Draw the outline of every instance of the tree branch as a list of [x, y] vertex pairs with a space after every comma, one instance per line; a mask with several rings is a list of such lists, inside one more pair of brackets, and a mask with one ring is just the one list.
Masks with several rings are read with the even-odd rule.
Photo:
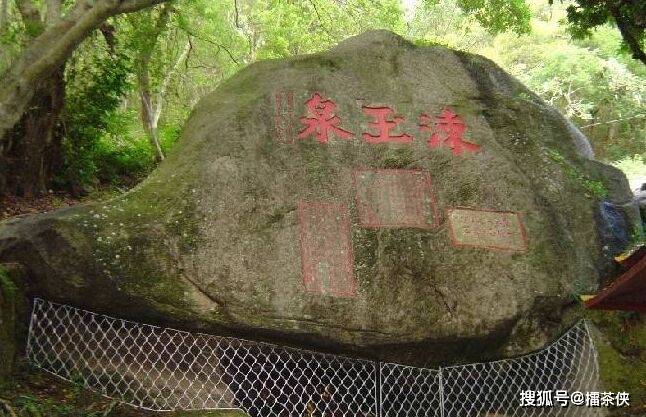
[[190, 57], [190, 55], [193, 50], [193, 45], [192, 41], [191, 36], [188, 36], [188, 40], [187, 41], [189, 46], [188, 49], [186, 56], [185, 63], [185, 68], [188, 69], [188, 64]]
[[330, 39], [334, 39], [334, 37], [323, 23], [321, 16], [315, 3], [314, 0], [309, 0], [309, 1], [312, 5], [317, 16], [319, 23], [324, 31], [330, 38]]
[[[168, 2], [168, 0], [123, 0], [116, 2], [120, 4], [118, 4], [117, 9], [115, 14], [132, 13], [157, 4]], [[114, 2], [114, 0], [111, 1]]]
[[168, 3], [162, 9], [155, 23], [155, 26], [152, 33], [148, 34], [140, 51], [139, 55], [140, 65], [147, 67], [153, 53], [159, 37], [167, 26], [170, 18], [170, 12], [174, 9]]
[[188, 54], [192, 47], [190, 40], [186, 44], [184, 48], [162, 81], [160, 88], [156, 95], [156, 99], [154, 105], [153, 113], [153, 117], [156, 124], [159, 119], [161, 114], [162, 108], [163, 97], [164, 97], [169, 84], [172, 77], [181, 63], [183, 61], [187, 58]]
[[206, 38], [201, 37], [193, 33], [186, 29], [184, 29], [189, 36], [192, 36], [196, 38], [211, 44], [217, 47], [218, 49], [219, 50], [215, 53], [218, 54], [221, 49], [225, 50], [225, 51], [229, 57], [236, 65], [240, 64], [238, 60], [236, 59], [232, 53], [227, 47], [223, 45]]
[[[69, 12], [57, 23], [47, 28], [36, 38], [29, 45], [2, 76], [3, 82], [0, 86], [0, 141], [4, 140], [7, 132], [20, 120], [33, 96], [40, 80], [47, 78], [49, 73], [63, 65], [78, 45], [111, 16], [133, 12], [169, 0], [78, 0]], [[33, 3], [29, 0], [16, 0], [16, 4], [22, 7], [21, 15], [29, 19], [34, 19], [36, 15], [31, 7]]]
[[628, 120], [639, 119], [646, 119], [646, 114], [640, 114], [632, 116], [629, 117], [611, 120], [602, 122], [598, 122], [580, 126], [581, 129], [587, 128], [599, 125], [609, 124], [616, 123]]
[[99, 26], [99, 30], [103, 36], [107, 46], [110, 54], [114, 54], [116, 45], [116, 39], [114, 34], [116, 30], [114, 26], [106, 22], [104, 22]]
[[235, 19], [235, 26], [240, 29], [242, 28], [239, 21], [239, 13], [237, 0], [232, 0], [234, 1]]

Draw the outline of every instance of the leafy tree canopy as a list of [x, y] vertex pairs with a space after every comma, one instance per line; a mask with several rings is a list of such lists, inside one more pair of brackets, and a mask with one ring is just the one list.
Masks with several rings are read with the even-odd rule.
[[[141, 178], [156, 165], [142, 115], [142, 92], [147, 93], [158, 112], [159, 142], [164, 153], [171, 149], [188, 114], [197, 101], [221, 82], [248, 64], [261, 59], [280, 58], [321, 51], [350, 36], [372, 29], [389, 29], [419, 44], [439, 44], [487, 56], [518, 78], [573, 121], [588, 136], [599, 159], [617, 161], [637, 155], [640, 161], [646, 147], [646, 67], [619, 48], [628, 51], [624, 36], [606, 1], [500, 0], [233, 0], [225, 2], [206, 0], [180, 0], [125, 16], [112, 17], [78, 47], [66, 65], [66, 103], [61, 119], [65, 161], [58, 183], [120, 183], [123, 177]], [[0, 19], [0, 71], [8, 66], [28, 46], [30, 35], [13, 0], [0, 0], [6, 4], [8, 19]], [[631, 20], [643, 26], [639, 2], [615, 1], [632, 12]], [[33, 4], [45, 15], [48, 1], [34, 0]], [[635, 30], [633, 34], [643, 42], [643, 31]], [[140, 85], [143, 71], [147, 77], [145, 86]], [[416, 6], [411, 10], [405, 10], [405, 4]], [[73, 3], [65, 1], [63, 9]]]
[[[593, 30], [609, 23], [614, 23], [621, 33], [623, 40], [623, 47], [629, 51], [634, 59], [638, 59], [646, 65], [646, 55], [644, 49], [646, 22], [646, 2], [642, 0], [577, 0], [567, 7], [567, 17], [570, 24], [570, 31], [575, 38], [582, 38], [590, 36]], [[551, 5], [554, 0], [550, 0]]]

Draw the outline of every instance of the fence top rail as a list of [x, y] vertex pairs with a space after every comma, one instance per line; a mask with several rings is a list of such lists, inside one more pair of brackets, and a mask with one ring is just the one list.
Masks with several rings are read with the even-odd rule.
[[[211, 338], [235, 342], [239, 342], [268, 347], [266, 348], [278, 349], [324, 357], [374, 364], [376, 366], [390, 365], [434, 372], [440, 372], [443, 370], [461, 367], [482, 365], [499, 363], [537, 356], [556, 346], [562, 341], [568, 338], [573, 330], [578, 327], [582, 328], [591, 343], [592, 341], [588, 326], [585, 319], [581, 319], [576, 322], [565, 330], [557, 339], [534, 351], [521, 355], [489, 361], [474, 362], [445, 366], [441, 366], [437, 368], [421, 367], [393, 362], [379, 361], [358, 358], [340, 354], [324, 353], [302, 348], [280, 345], [272, 343], [258, 341], [237, 337], [216, 335], [198, 332], [190, 332], [173, 328], [138, 322], [126, 319], [118, 318], [65, 304], [49, 301], [35, 296], [34, 301], [34, 311], [37, 305], [49, 304], [63, 308], [82, 312], [95, 317], [102, 317], [109, 320], [123, 322], [136, 326], [140, 326], [162, 331], [167, 331], [196, 337]], [[32, 324], [30, 320], [30, 336]], [[32, 320], [34, 315], [32, 311]]]

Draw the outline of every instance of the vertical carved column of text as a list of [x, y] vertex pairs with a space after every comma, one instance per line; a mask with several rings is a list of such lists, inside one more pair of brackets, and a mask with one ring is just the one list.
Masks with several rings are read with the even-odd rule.
[[354, 262], [352, 246], [349, 209], [343, 204], [324, 202], [298, 202], [303, 282], [306, 291], [341, 297], [354, 297], [356, 293], [356, 282], [354, 276]]

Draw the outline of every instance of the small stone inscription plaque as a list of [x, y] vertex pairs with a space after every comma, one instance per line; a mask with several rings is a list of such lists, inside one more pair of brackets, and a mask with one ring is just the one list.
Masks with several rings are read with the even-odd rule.
[[519, 213], [456, 208], [448, 210], [447, 216], [450, 228], [452, 242], [456, 247], [466, 246], [481, 247], [493, 249], [520, 251], [527, 251], [526, 233]]
[[353, 270], [354, 264], [350, 227], [350, 216], [347, 206], [338, 203], [318, 202], [299, 202], [298, 210], [301, 246], [302, 269], [305, 291], [340, 297], [354, 297], [356, 293], [356, 283]]
[[356, 200], [361, 226], [368, 228], [433, 228], [438, 224], [435, 201], [432, 191], [431, 177], [429, 172], [418, 170], [388, 169], [379, 169], [377, 170], [363, 170], [355, 171], [355, 180]]

